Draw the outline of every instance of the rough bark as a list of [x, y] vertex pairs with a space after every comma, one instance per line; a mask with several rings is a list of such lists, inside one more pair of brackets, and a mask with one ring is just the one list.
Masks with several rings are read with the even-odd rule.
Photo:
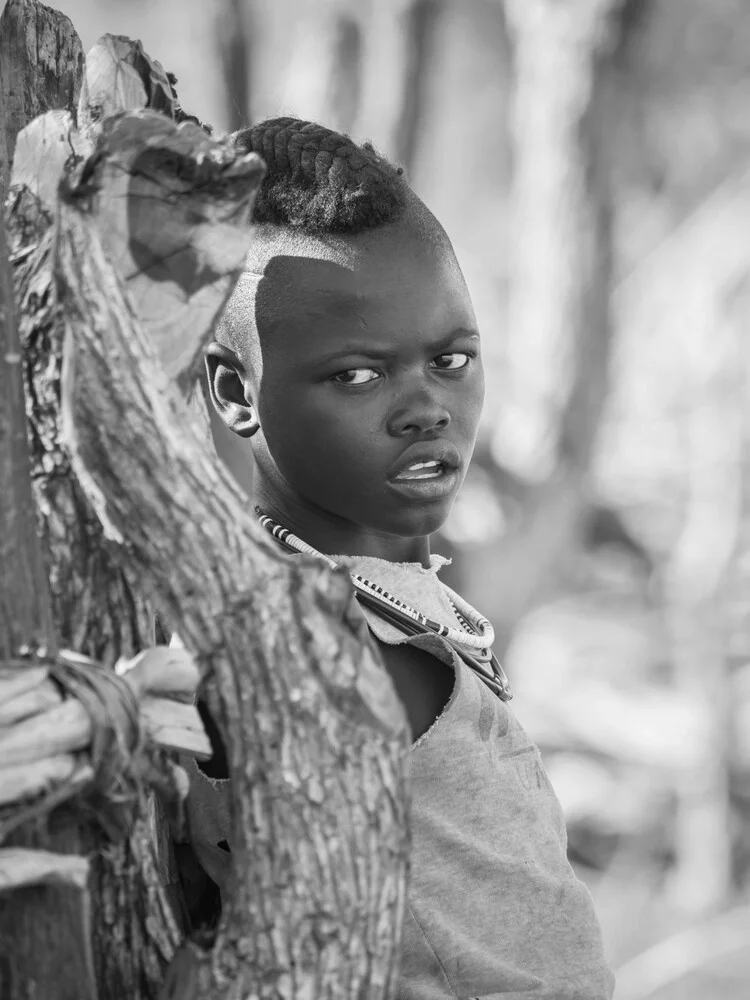
[[[0, 219], [0, 304], [2, 311], [0, 389], [2, 412], [0, 419], [0, 535], [3, 549], [0, 564], [0, 661], [15, 654], [20, 641], [34, 646], [55, 645], [49, 602], [36, 526], [36, 513], [29, 482], [30, 463], [27, 447], [20, 348], [17, 337], [12, 283], [5, 246], [5, 223]], [[93, 996], [88, 916], [81, 889], [33, 886], [0, 897], [0, 995], [10, 999], [33, 995], [40, 998]], [[46, 100], [70, 102], [74, 99], [80, 45], [67, 19], [59, 20], [55, 13], [28, 3], [11, 0], [0, 19], [0, 63], [1, 89], [0, 154], [6, 158], [28, 113], [34, 113]], [[84, 854], [92, 845], [92, 838], [84, 834], [63, 814], [58, 814], [46, 830], [26, 825], [9, 842], [31, 848], [42, 846], [61, 852]], [[8, 163], [0, 162], [0, 193], [4, 194]], [[34, 56], [31, 68], [24, 68], [25, 56]], [[17, 984], [16, 970], [20, 970], [25, 983]], [[40, 33], [29, 29], [29, 21]]]
[[492, 613], [502, 641], [507, 642], [515, 624], [541, 592], [577, 539], [587, 499], [589, 465], [606, 390], [612, 326], [609, 311], [611, 283], [611, 190], [607, 150], [612, 121], [613, 69], [618, 43], [620, 0], [506, 0], [504, 6], [514, 59], [514, 87], [511, 130], [514, 165], [510, 242], [512, 265], [506, 344], [507, 383], [492, 449], [497, 463], [528, 484], [515, 528], [473, 568], [485, 591], [498, 595]]
[[83, 71], [84, 57], [80, 40], [70, 20], [60, 13], [33, 0], [9, 0], [0, 18], [0, 201], [4, 201], [18, 132], [33, 118], [51, 109], [75, 107]]
[[[77, 475], [97, 510], [111, 547], [169, 616], [206, 671], [209, 705], [223, 732], [232, 783], [232, 895], [226, 900], [214, 951], [206, 956], [194, 946], [182, 953], [168, 996], [377, 998], [391, 995], [400, 936], [406, 856], [404, 770], [407, 735], [401, 706], [367, 639], [363, 620], [352, 613], [349, 579], [318, 564], [282, 558], [248, 512], [245, 498], [216, 460], [156, 359], [110, 259], [125, 260], [148, 240], [147, 217], [129, 212], [131, 230], [107, 231], [109, 257], [105, 255], [87, 192], [92, 184], [100, 188], [97, 202], [106, 206], [121, 197], [123, 177], [138, 173], [139, 137], [150, 128], [149, 120], [127, 115], [113, 128], [80, 185], [60, 204], [55, 261], [56, 286], [66, 333], [62, 395], [64, 437]], [[154, 253], [169, 263], [185, 245], [178, 226], [166, 238], [162, 227]], [[157, 187], [172, 188], [174, 163], [164, 156], [150, 176], [152, 202]], [[202, 245], [207, 266], [225, 250], [222, 238]], [[152, 296], [176, 294], [167, 279], [149, 291]], [[200, 337], [200, 329], [187, 329], [181, 337]]]
[[[74, 475], [59, 436], [62, 339], [60, 307], [52, 278], [57, 188], [65, 161], [84, 155], [85, 144], [70, 132], [72, 118], [52, 111], [19, 135], [9, 208], [10, 229], [22, 344], [34, 499], [39, 512], [39, 530], [51, 590], [53, 619], [59, 642], [112, 668], [119, 656], [128, 657], [153, 642], [153, 616], [140, 591], [138, 576], [113, 560], [105, 545], [101, 526]], [[131, 836], [118, 843], [107, 843], [97, 828], [67, 808], [52, 814], [48, 828], [26, 828], [14, 836], [14, 842], [95, 856], [88, 896], [48, 887], [21, 890], [0, 900], [0, 993], [1, 997], [70, 1000], [91, 996], [133, 998], [155, 997], [161, 987], [165, 968], [182, 938], [167, 897], [145, 810], [137, 817]], [[143, 103], [156, 96], [164, 105], [166, 77], [136, 44], [128, 48], [121, 39], [104, 40], [89, 68], [88, 95], [80, 117], [93, 129], [104, 101], [112, 99], [111, 111], [126, 100]], [[39, 66], [29, 62], [44, 40], [6, 53], [5, 70], [17, 81], [25, 74], [33, 82]], [[54, 13], [24, 2], [28, 25], [48, 24]], [[65, 104], [72, 104], [79, 84], [70, 76]], [[118, 76], [119, 90], [106, 82], [107, 71]], [[150, 316], [157, 337], [161, 316]], [[184, 322], [185, 313], [176, 309], [175, 322]], [[12, 73], [7, 59], [19, 61]]]

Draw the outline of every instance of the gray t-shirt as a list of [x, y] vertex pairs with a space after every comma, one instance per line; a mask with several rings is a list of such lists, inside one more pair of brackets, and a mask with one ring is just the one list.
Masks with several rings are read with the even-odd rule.
[[[439, 719], [410, 749], [410, 770], [412, 851], [397, 1000], [611, 1000], [615, 981], [604, 959], [601, 936], [590, 893], [574, 874], [566, 855], [567, 837], [563, 815], [541, 761], [540, 753], [507, 706], [485, 686], [444, 640], [432, 635], [407, 638], [367, 609], [362, 609], [372, 633], [384, 643], [412, 643], [455, 669], [453, 693]], [[437, 620], [459, 624], [436, 575], [443, 562], [435, 556], [429, 570], [416, 564], [396, 564], [366, 557], [334, 557], [339, 561]], [[192, 839], [198, 858], [220, 887], [230, 873], [229, 856], [216, 845], [229, 839], [227, 784], [212, 782], [195, 770], [188, 805]]]
[[456, 657], [456, 681], [452, 697], [441, 717], [411, 751], [411, 797], [412, 863], [398, 1000], [532, 997], [548, 1000], [609, 1000], [614, 980], [604, 961], [601, 936], [589, 891], [576, 877], [567, 860], [565, 821], [536, 748], [510, 710]]

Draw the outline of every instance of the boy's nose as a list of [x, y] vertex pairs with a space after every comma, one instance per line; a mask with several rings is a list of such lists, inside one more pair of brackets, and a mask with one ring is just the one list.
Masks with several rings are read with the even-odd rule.
[[395, 436], [402, 436], [415, 433], [423, 434], [431, 431], [442, 430], [450, 424], [451, 416], [447, 408], [437, 399], [427, 394], [414, 398], [394, 408], [389, 421], [389, 432]]

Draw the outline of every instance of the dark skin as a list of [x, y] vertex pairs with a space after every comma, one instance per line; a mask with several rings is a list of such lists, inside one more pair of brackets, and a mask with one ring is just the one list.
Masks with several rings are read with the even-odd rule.
[[[468, 291], [447, 237], [416, 198], [405, 219], [384, 229], [334, 240], [306, 237], [275, 254], [272, 249], [253, 265], [262, 276], [254, 283], [254, 317], [250, 317], [247, 349], [236, 351], [215, 343], [207, 351], [209, 385], [215, 408], [229, 429], [249, 440], [256, 461], [253, 502], [318, 550], [330, 554], [370, 555], [391, 561], [429, 563], [429, 538], [446, 520], [472, 455], [484, 393], [484, 383], [476, 324]], [[445, 706], [453, 687], [453, 670], [417, 648], [379, 643], [385, 665], [403, 702], [415, 739], [427, 730]], [[425, 449], [448, 449], [457, 467], [442, 475], [435, 495], [400, 489], [395, 471], [415, 450], [420, 457]]]

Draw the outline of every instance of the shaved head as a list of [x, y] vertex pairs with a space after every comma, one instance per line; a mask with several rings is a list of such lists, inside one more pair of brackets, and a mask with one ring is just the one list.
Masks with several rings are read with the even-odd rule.
[[[354, 274], [368, 255], [385, 251], [406, 239], [452, 257], [453, 249], [441, 225], [416, 195], [408, 191], [403, 213], [391, 223], [353, 234], [309, 232], [271, 223], [256, 226], [252, 246], [246, 257], [245, 268], [226, 307], [216, 333], [216, 341], [231, 348], [250, 368], [258, 380], [262, 375], [262, 352], [271, 348], [274, 329], [289, 318], [289, 311], [300, 306], [300, 290], [316, 291], [316, 281], [337, 267]], [[336, 290], [339, 308], [344, 309], [356, 306], [356, 292], [341, 287]], [[332, 289], [327, 291], [323, 283], [318, 297], [328, 310], [337, 308]], [[314, 309], [308, 295], [307, 310]], [[307, 276], [300, 284], [303, 271]]]

